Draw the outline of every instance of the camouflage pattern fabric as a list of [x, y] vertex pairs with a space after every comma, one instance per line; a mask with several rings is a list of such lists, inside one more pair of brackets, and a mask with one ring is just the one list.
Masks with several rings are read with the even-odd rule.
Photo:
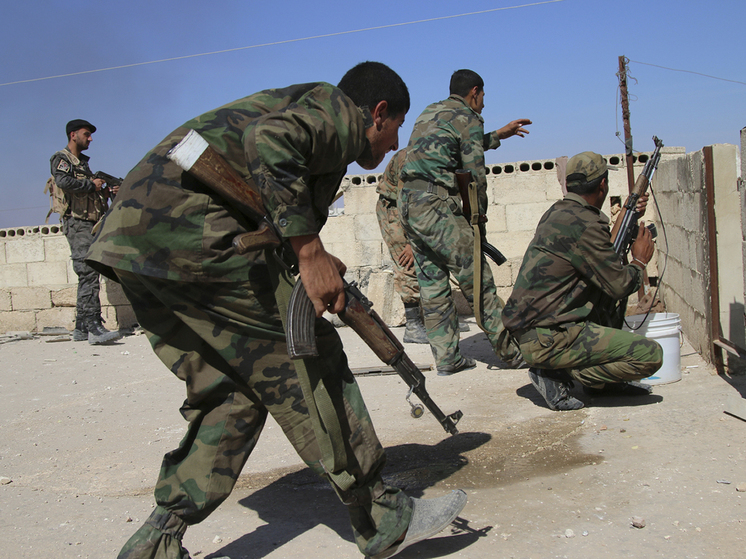
[[[369, 110], [359, 108], [338, 88], [321, 82], [256, 93], [195, 118], [169, 135], [127, 175], [87, 257], [92, 266], [120, 281], [157, 355], [186, 386], [188, 396], [181, 410], [190, 427], [179, 448], [165, 455], [155, 494], [160, 509], [126, 544], [120, 555], [129, 559], [186, 557], [180, 543], [181, 521], [188, 526], [203, 519], [228, 496], [262, 429], [267, 413], [271, 413], [306, 464], [322, 476], [321, 453], [293, 363], [288, 358], [285, 337], [268, 267], [262, 250], [238, 256], [232, 248], [233, 237], [256, 227], [165, 155], [191, 129], [195, 129], [243, 178], [253, 178], [269, 215], [284, 237], [318, 233], [327, 218], [328, 207], [349, 165], [370, 147], [364, 130], [373, 123]], [[345, 436], [337, 443], [345, 448], [348, 472], [357, 481], [347, 491], [334, 486], [349, 511], [357, 543], [363, 553], [374, 555], [390, 546], [405, 531], [411, 517], [411, 501], [398, 489], [385, 486], [380, 476], [384, 455], [334, 329], [327, 321], [317, 321], [316, 334], [321, 356], [315, 364], [314, 378], [321, 378], [338, 414]]]
[[564, 324], [551, 329], [545, 328], [535, 328], [522, 338], [520, 349], [524, 359], [531, 366], [546, 369], [564, 369], [581, 384], [595, 388], [602, 388], [607, 383], [615, 383], [627, 381], [638, 381], [654, 374], [662, 365], [663, 352], [661, 346], [654, 340], [650, 340], [641, 335], [603, 326], [590, 322]]
[[455, 181], [455, 170], [460, 169], [470, 170], [478, 188], [479, 214], [486, 214], [488, 199], [484, 154], [485, 150], [498, 148], [501, 144], [496, 131], [484, 134], [484, 119], [466, 104], [463, 97], [453, 94], [448, 99], [429, 105], [416, 120], [407, 149], [407, 154], [401, 174], [402, 181], [422, 180], [446, 187], [454, 195], [458, 195], [458, 188]]
[[[190, 425], [179, 447], [165, 455], [154, 494], [159, 508], [121, 550], [120, 559], [185, 557], [180, 541], [186, 526], [200, 522], [228, 497], [265, 424], [270, 412], [305, 463], [319, 475], [325, 476], [320, 453], [292, 361], [288, 357], [282, 324], [266, 271], [244, 283], [173, 282], [117, 270], [120, 282], [157, 356], [186, 386], [186, 398], [180, 412]], [[335, 487], [342, 501], [347, 504], [357, 544], [364, 554], [373, 555], [389, 547], [405, 530], [411, 517], [410, 499], [398, 489], [384, 485], [379, 474], [386, 461], [358, 387], [350, 370], [338, 334], [329, 322], [320, 318], [315, 325], [319, 350], [318, 367], [325, 372], [324, 383], [337, 408], [346, 438], [348, 472], [358, 481], [347, 492]]]
[[[458, 317], [450, 286], [449, 278], [451, 273], [468, 301], [474, 298], [473, 230], [463, 215], [460, 200], [452, 196], [441, 196], [409, 188], [414, 182], [404, 183], [399, 202], [403, 227], [412, 245], [425, 325], [437, 368], [460, 362]], [[498, 296], [490, 267], [482, 255], [482, 269], [483, 325], [495, 352], [505, 361], [512, 361], [518, 354], [518, 348], [513, 344], [505, 344], [507, 332], [502, 323], [502, 302]]]
[[530, 366], [551, 369], [567, 369], [571, 376], [584, 385], [601, 388], [604, 383], [641, 379], [653, 374], [662, 365], [662, 350], [658, 343], [636, 334], [596, 324], [604, 318], [596, 315], [599, 304], [609, 299], [618, 300], [638, 289], [642, 280], [642, 268], [636, 264], [624, 266], [612, 247], [607, 217], [577, 194], [568, 193], [563, 200], [556, 202], [541, 218], [534, 237], [527, 250], [512, 293], [503, 312], [504, 324], [518, 338], [523, 357]]
[[88, 318], [96, 319], [101, 315], [100, 292], [100, 280], [99, 273], [86, 263], [85, 258], [93, 241], [92, 229], [94, 225], [93, 222], [68, 216], [63, 219], [63, 232], [67, 239], [70, 247], [74, 271], [78, 277], [76, 311], [76, 316], [79, 321]]
[[376, 206], [376, 214], [383, 239], [388, 248], [394, 264], [394, 287], [405, 305], [414, 305], [419, 303], [419, 287], [414, 267], [407, 269], [399, 264], [399, 257], [404, 249], [409, 243], [402, 227], [397, 203], [400, 186], [400, 171], [407, 151], [402, 149], [393, 156], [386, 168], [382, 178], [376, 190], [379, 194], [379, 199]]
[[[402, 185], [399, 204], [403, 227], [413, 249], [425, 324], [437, 367], [460, 362], [458, 318], [449, 283], [449, 274], [453, 275], [468, 300], [473, 300], [474, 276], [474, 233], [463, 213], [455, 178], [456, 169], [470, 170], [477, 185], [480, 213], [486, 213], [488, 201], [484, 156], [484, 150], [501, 146], [496, 131], [485, 135], [482, 116], [472, 110], [459, 95], [451, 95], [448, 99], [428, 106], [417, 119], [406, 150], [407, 154], [401, 173]], [[483, 325], [496, 353], [504, 360], [511, 361], [518, 356], [518, 348], [508, 340], [501, 320], [502, 302], [497, 295], [492, 273], [483, 256], [482, 277]], [[442, 187], [442, 191], [429, 193], [413, 188], [417, 182]]]
[[607, 217], [577, 194], [568, 193], [563, 200], [557, 201], [540, 219], [535, 235], [526, 252], [511, 295], [503, 313], [503, 321], [510, 332], [535, 327], [548, 327], [569, 322], [581, 322], [592, 317], [593, 309], [607, 296], [617, 301], [639, 289], [642, 281], [642, 267], [635, 263], [625, 266], [613, 249], [610, 238], [609, 222]]
[[64, 148], [53, 155], [50, 160], [51, 171], [56, 185], [64, 192], [68, 207], [64, 217], [71, 215], [76, 218], [89, 221], [96, 222], [104, 215], [108, 208], [108, 204], [105, 191], [96, 191], [96, 186], [90, 178], [92, 174], [89, 165], [90, 158], [84, 154], [80, 154], [79, 158], [74, 156], [68, 149]]
[[214, 149], [244, 178], [253, 178], [268, 212], [282, 235], [287, 237], [318, 233], [327, 219], [329, 206], [350, 163], [356, 160], [368, 146], [365, 130], [372, 122], [369, 110], [359, 108], [338, 88], [325, 83], [311, 83], [264, 91], [233, 102], [195, 118], [173, 132], [145, 156], [126, 177], [93, 245], [89, 256], [104, 273], [113, 274], [106, 267], [180, 281], [232, 282], [245, 280], [256, 254], [237, 255], [231, 244], [236, 234], [256, 230], [256, 226], [208, 192], [203, 185], [168, 159], [165, 154], [192, 129], [197, 130]]

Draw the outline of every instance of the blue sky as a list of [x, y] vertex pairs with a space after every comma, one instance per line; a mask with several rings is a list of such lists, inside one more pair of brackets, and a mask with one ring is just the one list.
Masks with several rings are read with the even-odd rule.
[[[271, 2], [228, 0], [132, 0], [125, 2], [74, 0], [28, 0], [4, 5], [0, 41], [0, 85], [0, 108], [3, 135], [0, 153], [0, 228], [43, 224], [49, 202], [43, 192], [52, 153], [65, 145], [65, 122], [84, 117], [99, 128], [88, 151], [92, 169], [123, 177], [140, 158], [170, 131], [196, 115], [262, 89], [312, 81], [337, 83], [346, 70], [362, 60], [379, 60], [394, 68], [409, 86], [413, 104], [400, 135], [400, 145], [406, 145], [415, 118], [427, 104], [447, 97], [450, 74], [458, 68], [472, 68], [485, 78], [485, 129], [492, 130], [519, 116], [534, 120], [529, 137], [508, 139], [499, 150], [486, 153], [488, 163], [547, 159], [591, 149], [607, 155], [624, 151], [615, 133], [623, 130], [617, 92], [618, 56], [630, 58], [631, 125], [637, 151], [650, 151], [654, 133], [670, 146], [684, 146], [688, 153], [714, 143], [739, 143], [739, 132], [746, 124], [746, 85], [645, 65], [640, 62], [746, 82], [746, 55], [742, 44], [745, 1], [566, 0], [530, 5], [519, 0], [426, 1], [278, 0]], [[225, 50], [241, 50], [52, 79], [14, 82]], [[339, 33], [384, 26], [393, 26], [352, 33]], [[467, 13], [474, 15], [426, 21]]]

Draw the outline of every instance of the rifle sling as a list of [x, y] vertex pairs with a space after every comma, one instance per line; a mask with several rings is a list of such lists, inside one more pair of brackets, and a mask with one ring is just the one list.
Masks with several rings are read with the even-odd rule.
[[[356, 479], [347, 472], [347, 457], [344, 438], [336, 411], [319, 370], [319, 362], [313, 358], [294, 360], [294, 367], [306, 402], [314, 432], [321, 451], [321, 464], [336, 486], [345, 491], [354, 485]], [[266, 249], [265, 255], [275, 292], [275, 296], [285, 331], [287, 331], [287, 311], [289, 301], [295, 282], [290, 272], [282, 268], [275, 260], [271, 249]]]
[[486, 332], [483, 322], [482, 279], [482, 257], [483, 259], [481, 231], [479, 225], [480, 215], [477, 188], [477, 183], [472, 180], [469, 184], [468, 188], [469, 202], [471, 210], [471, 214], [468, 218], [474, 233], [473, 262], [474, 269], [473, 290], [473, 302], [475, 318], [480, 329]]

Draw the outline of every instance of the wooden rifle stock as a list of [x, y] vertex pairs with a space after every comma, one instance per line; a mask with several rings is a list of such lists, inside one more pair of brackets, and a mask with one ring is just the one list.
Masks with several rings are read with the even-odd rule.
[[191, 130], [180, 142], [167, 153], [167, 157], [212, 189], [253, 221], [258, 224], [257, 230], [239, 235], [233, 240], [234, 249], [240, 254], [261, 249], [281, 247], [281, 238], [274, 226], [267, 216], [260, 197], [234, 169], [195, 130]]
[[[469, 185], [472, 179], [471, 171], [459, 169], [455, 173], [456, 181], [462, 201], [463, 215], [472, 226], [472, 213], [469, 195]], [[482, 252], [491, 259], [499, 266], [506, 262], [506, 257], [495, 247], [487, 242], [485, 235], [482, 233], [481, 244]], [[480, 226], [488, 221], [487, 216], [481, 213], [478, 217], [478, 222]]]
[[[422, 405], [411, 403], [410, 396], [414, 393], [448, 433], [454, 435], [458, 433], [456, 426], [463, 414], [460, 410], [446, 416], [434, 402], [425, 388], [425, 377], [404, 350], [403, 346], [379, 316], [372, 308], [372, 304], [359, 290], [356, 286], [343, 280], [346, 298], [344, 310], [338, 314], [339, 318], [356, 332], [382, 362], [392, 367], [410, 388], [406, 398], [411, 407], [411, 415], [417, 419], [423, 415]], [[318, 355], [315, 340], [314, 326], [316, 317], [314, 308], [304, 289], [302, 281], [298, 280], [291, 295], [288, 307], [287, 330], [288, 353], [292, 359], [313, 357]]]

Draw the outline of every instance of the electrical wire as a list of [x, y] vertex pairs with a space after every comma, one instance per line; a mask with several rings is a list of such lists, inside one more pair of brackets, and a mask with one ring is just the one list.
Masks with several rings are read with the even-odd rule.
[[412, 21], [337, 32], [300, 38], [284, 40], [260, 44], [182, 56], [96, 69], [30, 79], [1, 83], [0, 87], [19, 84], [81, 75], [160, 63], [238, 51], [325, 38], [404, 26], [445, 20], [508, 10], [538, 6], [561, 2], [566, 0], [545, 0], [538, 2], [490, 9], [453, 15], [436, 17]]
[[671, 68], [660, 65], [638, 61], [627, 59], [630, 62], [659, 68], [668, 70], [693, 74], [713, 79], [744, 85], [746, 85], [746, 82], [728, 79], [688, 70]]

